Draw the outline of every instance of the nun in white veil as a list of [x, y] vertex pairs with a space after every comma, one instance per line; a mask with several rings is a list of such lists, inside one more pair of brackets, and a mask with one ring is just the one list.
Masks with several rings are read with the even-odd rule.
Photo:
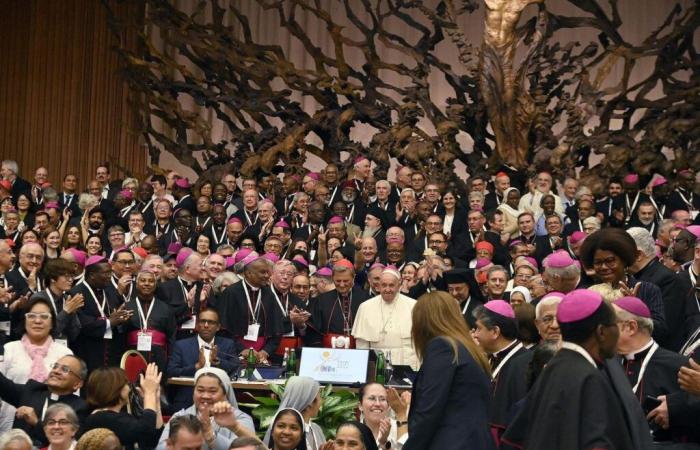
[[[321, 393], [321, 386], [317, 381], [309, 377], [295, 376], [288, 380], [286, 386], [278, 411], [285, 409], [291, 408], [301, 412], [304, 420], [304, 424], [307, 450], [318, 450], [321, 445], [325, 443], [326, 439], [320, 426], [312, 422], [312, 419], [317, 416], [322, 404]], [[264, 438], [264, 444], [269, 445], [271, 430], [269, 427]]]

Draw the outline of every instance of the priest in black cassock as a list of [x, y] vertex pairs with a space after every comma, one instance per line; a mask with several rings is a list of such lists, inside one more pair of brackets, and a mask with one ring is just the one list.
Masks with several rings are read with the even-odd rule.
[[243, 280], [228, 287], [212, 306], [219, 312], [222, 327], [227, 330], [236, 341], [243, 346], [242, 356], [246, 357], [251, 348], [255, 352], [256, 360], [263, 363], [269, 361], [279, 345], [283, 331], [282, 317], [277, 303], [269, 286], [270, 276], [270, 263], [253, 251], [241, 261], [243, 267]]
[[648, 425], [640, 406], [624, 379], [620, 382], [615, 371], [604, 361], [615, 356], [619, 333], [613, 308], [604, 302], [599, 293], [586, 290], [575, 290], [565, 296], [557, 310], [557, 318], [563, 339], [562, 348], [547, 365], [526, 398], [525, 402], [503, 436], [503, 441], [527, 450], [558, 449], [583, 449], [648, 450], [653, 446]]
[[89, 371], [99, 368], [114, 366], [119, 366], [121, 357], [125, 349], [126, 342], [123, 324], [131, 317], [131, 312], [125, 309], [121, 297], [110, 283], [112, 270], [105, 257], [93, 256], [88, 259], [85, 269], [85, 279], [71, 290], [71, 295], [82, 294], [84, 299], [84, 306], [78, 310], [78, 318], [80, 322], [80, 331], [77, 337], [70, 345], [76, 355], [85, 361]]
[[[700, 443], [700, 433], [695, 427], [700, 409], [700, 399], [694, 398], [682, 390], [678, 383], [678, 373], [680, 368], [688, 364], [688, 358], [659, 346], [652, 337], [653, 324], [648, 307], [637, 297], [623, 297], [612, 304], [616, 313], [620, 336], [617, 346], [626, 375], [650, 422], [655, 443], [682, 443], [689, 442]], [[649, 404], [647, 399], [651, 397], [660, 401], [658, 406]]]
[[166, 303], [174, 316], [178, 326], [177, 339], [181, 339], [193, 336], [195, 332], [195, 319], [199, 311], [203, 306], [201, 301], [203, 285], [200, 280], [202, 261], [201, 256], [189, 248], [182, 248], [176, 256], [176, 264], [178, 268], [178, 275], [174, 278], [158, 285], [154, 296]]
[[453, 269], [443, 273], [443, 278], [447, 286], [448, 292], [459, 302], [461, 311], [470, 330], [476, 328], [476, 321], [473, 315], [475, 308], [483, 304], [483, 297], [482, 297], [472, 271], [465, 269]]
[[125, 308], [133, 313], [125, 325], [128, 348], [136, 350], [142, 353], [148, 362], [155, 362], [162, 373], [166, 372], [168, 362], [167, 357], [169, 349], [173, 349], [177, 328], [175, 316], [168, 305], [154, 295], [156, 290], [156, 278], [154, 273], [149, 271], [141, 271], [137, 274], [134, 293]]
[[332, 277], [335, 289], [319, 296], [313, 304], [312, 317], [313, 327], [321, 333], [322, 337], [321, 346], [326, 347], [332, 347], [333, 338], [345, 338], [341, 340], [352, 342], [351, 347], [354, 348], [354, 341], [351, 336], [351, 332], [356, 314], [361, 303], [368, 299], [367, 292], [354, 285], [355, 274], [353, 264], [348, 260], [344, 259], [337, 262], [333, 268]]
[[489, 415], [490, 426], [497, 445], [500, 445], [500, 438], [507, 427], [513, 406], [527, 394], [526, 379], [526, 374], [522, 365], [512, 365], [513, 360], [530, 351], [518, 339], [518, 328], [514, 310], [505, 300], [492, 300], [476, 308], [473, 312], [475, 323], [474, 338], [488, 355], [492, 373], [491, 404]]

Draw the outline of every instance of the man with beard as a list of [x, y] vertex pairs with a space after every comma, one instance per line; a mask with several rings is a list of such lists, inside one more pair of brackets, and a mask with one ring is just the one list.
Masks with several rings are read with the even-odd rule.
[[335, 289], [319, 296], [314, 304], [315, 308], [311, 313], [313, 327], [323, 335], [322, 346], [329, 348], [337, 347], [344, 348], [354, 348], [354, 340], [351, 335], [352, 327], [360, 305], [368, 298], [367, 293], [360, 288], [354, 286], [355, 273], [353, 264], [347, 260], [343, 259], [334, 264], [332, 278]]
[[270, 276], [270, 263], [253, 251], [241, 261], [243, 267], [243, 280], [226, 288], [214, 307], [219, 312], [222, 326], [238, 343], [243, 349], [241, 353], [242, 359], [247, 359], [249, 352], [253, 352], [257, 363], [267, 363], [279, 345], [283, 332], [282, 316], [279, 312], [279, 307], [269, 286]]
[[188, 209], [178, 209], [174, 215], [174, 226], [173, 230], [166, 234], [162, 235], [159, 239], [159, 246], [161, 255], [165, 254], [169, 245], [176, 242], [186, 247], [194, 248], [196, 243], [197, 237], [193, 232], [193, 219], [192, 215]]
[[104, 235], [105, 227], [104, 218], [105, 212], [99, 207], [95, 207], [88, 212], [87, 217], [87, 222], [81, 222], [81, 227], [85, 226], [84, 230], [86, 235], [96, 235], [101, 237]]
[[503, 437], [504, 441], [525, 449], [575, 448], [580, 449], [608, 448], [638, 450], [652, 448], [649, 429], [640, 406], [620, 376], [619, 365], [616, 373], [605, 360], [615, 355], [619, 332], [614, 311], [596, 291], [576, 290], [566, 295], [558, 306], [556, 317], [563, 339], [562, 348], [549, 362], [545, 371], [541, 374]]
[[674, 261], [682, 266], [683, 270], [687, 270], [687, 267], [691, 265], [694, 257], [694, 250], [698, 237], [700, 237], [700, 226], [691, 225], [691, 226], [681, 230], [672, 241], [671, 252]]
[[202, 234], [208, 238], [210, 243], [210, 251], [215, 252], [219, 245], [226, 243], [227, 235], [226, 217], [227, 217], [224, 205], [215, 203], [211, 209], [211, 219], [208, 225], [203, 230]]
[[629, 227], [640, 227], [646, 229], [655, 239], [658, 233], [658, 225], [657, 221], [658, 213], [654, 205], [650, 201], [640, 203], [635, 216], [630, 219]]
[[342, 184], [341, 196], [341, 200], [346, 205], [347, 211], [344, 216], [346, 222], [353, 224], [359, 227], [363, 224], [366, 211], [364, 204], [359, 197], [357, 188], [353, 180], [349, 180]]
[[670, 194], [667, 201], [666, 213], [670, 215], [673, 211], [680, 210], [684, 210], [690, 212], [693, 220], [695, 218], [699, 209], [700, 211], [700, 196], [696, 196], [693, 191], [695, 186], [695, 175], [691, 169], [686, 169], [678, 172], [678, 177], [677, 181], [678, 185]]
[[608, 183], [608, 196], [596, 201], [596, 213], [603, 219], [603, 223], [613, 226], [620, 226], [624, 219], [624, 200], [622, 194], [622, 179], [613, 176]]
[[110, 283], [112, 273], [112, 269], [106, 259], [100, 256], [93, 256], [87, 260], [84, 281], [76, 285], [71, 291], [71, 295], [82, 294], [84, 299], [84, 306], [77, 311], [80, 327], [78, 338], [70, 344], [76, 355], [85, 361], [89, 371], [99, 368], [114, 366], [118, 366], [126, 345], [123, 324], [131, 318], [132, 313], [126, 309], [122, 299]]

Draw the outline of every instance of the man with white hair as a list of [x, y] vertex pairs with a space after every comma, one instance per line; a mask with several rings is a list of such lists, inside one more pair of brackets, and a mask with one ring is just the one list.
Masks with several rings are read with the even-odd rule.
[[561, 198], [552, 192], [553, 180], [551, 174], [545, 171], [541, 171], [530, 182], [532, 187], [530, 191], [521, 197], [519, 204], [519, 210], [532, 212], [535, 217], [539, 217], [542, 213], [542, 209], [540, 205], [543, 196], [549, 194], [555, 196], [555, 212], [560, 215], [564, 214], [564, 209], [562, 205]]
[[[659, 345], [652, 337], [653, 323], [649, 309], [644, 302], [635, 297], [623, 297], [613, 303], [619, 331], [617, 350], [621, 356], [620, 361], [624, 368], [631, 387], [641, 402], [656, 442], [693, 442], [698, 437], [694, 427], [699, 407], [681, 389], [678, 383], [678, 371], [688, 364], [688, 359]], [[652, 399], [656, 399], [660, 404], [651, 404]]]
[[175, 259], [178, 267], [178, 276], [157, 286], [156, 297], [166, 302], [170, 307], [177, 320], [178, 328], [177, 338], [180, 339], [191, 336], [195, 330], [195, 318], [200, 310], [203, 285], [200, 280], [202, 272], [202, 256], [184, 247], [178, 253]]
[[3, 160], [0, 166], [0, 178], [9, 181], [12, 185], [10, 193], [16, 203], [18, 195], [22, 193], [30, 194], [32, 187], [30, 183], [19, 176], [19, 168], [17, 162], [13, 160]]
[[360, 304], [352, 331], [358, 349], [370, 349], [380, 350], [391, 357], [392, 364], [409, 365], [414, 368], [418, 368], [418, 360], [411, 343], [412, 311], [416, 301], [400, 293], [401, 276], [395, 267], [387, 267], [380, 277], [380, 294]]
[[282, 259], [275, 263], [272, 271], [271, 282], [271, 290], [276, 302], [277, 309], [276, 310], [280, 315], [284, 334], [277, 349], [276, 353], [280, 356], [284, 355], [285, 348], [295, 349], [303, 346], [301, 338], [305, 333], [306, 329], [306, 323], [310, 317], [310, 313], [305, 309], [301, 300], [294, 294], [290, 292], [293, 280], [297, 273], [295, 266], [290, 260]]
[[370, 209], [373, 207], [377, 207], [388, 213], [387, 216], [393, 216], [395, 213], [396, 205], [396, 201], [392, 200], [391, 195], [391, 185], [389, 181], [385, 180], [378, 180], [375, 186], [376, 200], [369, 205]]
[[543, 270], [542, 277], [547, 287], [549, 292], [560, 292], [566, 294], [576, 289], [581, 280], [581, 272], [580, 263], [572, 258], [569, 253], [563, 250], [559, 250], [546, 257], [543, 261], [544, 272]]
[[13, 288], [15, 294], [19, 297], [27, 293], [33, 293], [41, 291], [43, 288], [40, 272], [44, 258], [44, 251], [40, 244], [34, 243], [27, 243], [20, 248], [18, 260], [20, 264], [6, 275], [6, 283]]
[[[659, 342], [664, 347], [675, 351], [679, 350], [683, 343], [685, 332], [684, 324], [685, 320], [685, 299], [687, 294], [692, 288], [688, 277], [676, 273], [664, 266], [656, 257], [655, 241], [649, 231], [641, 227], [632, 227], [626, 231], [635, 241], [637, 248], [637, 254], [635, 262], [629, 269], [638, 281], [646, 281], [656, 285], [661, 289], [665, 315], [669, 331], [668, 335]], [[698, 251], [696, 246], [696, 255]]]

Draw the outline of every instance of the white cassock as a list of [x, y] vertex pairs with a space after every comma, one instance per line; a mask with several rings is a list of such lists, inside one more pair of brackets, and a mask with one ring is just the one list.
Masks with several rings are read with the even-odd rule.
[[385, 302], [380, 295], [374, 297], [362, 303], [359, 308], [353, 325], [352, 334], [356, 340], [356, 349], [371, 349], [382, 350], [385, 354], [391, 351], [391, 361], [393, 365], [409, 365], [414, 369], [418, 369], [418, 359], [413, 348], [411, 336], [412, 322], [412, 311], [416, 300], [399, 293], [391, 304]]

